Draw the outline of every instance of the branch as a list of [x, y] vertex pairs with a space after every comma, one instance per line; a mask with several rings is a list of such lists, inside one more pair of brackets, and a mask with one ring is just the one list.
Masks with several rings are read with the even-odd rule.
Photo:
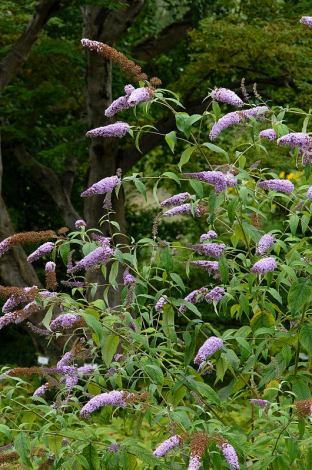
[[68, 160], [65, 170], [60, 178], [60, 182], [62, 187], [64, 191], [65, 192], [70, 196], [76, 172], [77, 164], [77, 157], [73, 157]]
[[70, 5], [70, 2], [65, 5], [66, 1], [56, 0], [41, 0], [36, 4], [34, 13], [25, 30], [9, 53], [4, 58], [0, 64], [0, 94], [6, 85], [8, 85], [17, 74], [24, 63], [25, 63], [38, 36], [50, 18], [56, 15], [61, 10]]
[[190, 11], [185, 13], [182, 19], [172, 23], [162, 30], [158, 36], [159, 37], [150, 36], [140, 42], [132, 48], [132, 55], [137, 59], [147, 62], [159, 55], [171, 49], [185, 37], [187, 32], [192, 26], [192, 15]]
[[74, 229], [74, 225], [76, 220], [81, 218], [72, 205], [68, 192], [63, 188], [60, 180], [53, 170], [41, 164], [34, 158], [29, 155], [23, 147], [22, 145], [18, 145], [12, 150], [21, 164], [26, 166], [31, 172], [31, 173], [36, 179], [37, 184], [50, 195], [56, 204], [59, 210], [59, 212], [65, 223], [70, 229]]
[[[118, 157], [118, 165], [124, 173], [128, 172], [137, 163], [150, 151], [159, 144], [163, 142], [163, 134], [166, 134], [175, 129], [175, 119], [173, 115], [172, 116], [161, 119], [155, 126], [160, 134], [145, 134], [140, 140], [139, 145], [142, 153], [139, 152], [134, 144], [127, 148], [119, 150]], [[190, 115], [195, 114], [202, 114], [206, 109], [209, 103], [207, 100], [203, 103], [204, 97], [199, 97], [186, 104], [186, 108], [184, 111]], [[270, 79], [262, 77], [254, 80], [246, 80], [244, 85], [251, 85], [255, 83], [264, 84], [281, 85], [286, 86], [285, 81], [289, 86], [289, 77], [281, 77]], [[224, 87], [232, 90], [241, 95], [240, 87], [241, 83], [240, 81], [236, 81], [224, 84]], [[267, 98], [271, 98], [268, 94]]]

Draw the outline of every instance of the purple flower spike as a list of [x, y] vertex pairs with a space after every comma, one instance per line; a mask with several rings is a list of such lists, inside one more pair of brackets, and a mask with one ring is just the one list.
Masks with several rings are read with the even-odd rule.
[[237, 94], [230, 90], [225, 88], [216, 88], [211, 92], [211, 96], [214, 100], [240, 107], [242, 107], [244, 103], [243, 102], [238, 96]]
[[260, 238], [262, 239], [260, 239], [257, 247], [256, 254], [261, 255], [262, 255], [268, 251], [274, 244], [275, 242], [275, 238], [273, 235], [269, 234], [265, 234], [265, 235]]
[[192, 456], [191, 455], [189, 462], [188, 470], [199, 470], [199, 469], [201, 465], [201, 460], [200, 456], [196, 455]]
[[217, 444], [217, 446], [222, 452], [231, 469], [232, 470], [239, 470], [240, 468], [238, 461], [238, 458], [235, 449], [228, 442], [224, 442], [221, 446]]
[[84, 197], [90, 196], [98, 194], [101, 195], [112, 192], [115, 188], [121, 185], [121, 180], [116, 176], [110, 176], [112, 177], [107, 177], [94, 184], [89, 188], [82, 193], [81, 196]]
[[90, 253], [77, 263], [74, 267], [69, 270], [69, 272], [74, 272], [82, 269], [89, 270], [94, 269], [97, 265], [102, 264], [106, 264], [112, 255], [114, 255], [114, 251], [108, 246], [98, 247], [94, 251]]
[[164, 305], [168, 303], [166, 299], [167, 299], [167, 297], [166, 295], [162, 295], [156, 303], [155, 306], [155, 310], [158, 312], [162, 310], [163, 310], [164, 306]]
[[57, 330], [59, 328], [68, 329], [72, 328], [75, 323], [77, 323], [77, 321], [82, 320], [82, 317], [78, 315], [70, 314], [60, 314], [56, 319], [52, 321], [50, 325], [50, 329], [53, 331]]
[[130, 84], [129, 84], [125, 86], [124, 89], [127, 96], [130, 96], [131, 94], [135, 89], [135, 87], [134, 87]]
[[238, 111], [226, 114], [226, 115], [219, 119], [219, 121], [214, 124], [211, 131], [209, 135], [210, 140], [214, 140], [222, 131], [233, 125], [240, 124], [243, 120], [248, 118], [250, 115], [258, 120], [262, 118], [264, 113], [268, 111], [268, 107], [264, 106], [258, 106], [260, 107], [255, 107], [248, 110]]
[[81, 220], [77, 220], [75, 223], [75, 227], [77, 230], [82, 227], [86, 227], [86, 225], [87, 225], [85, 221]]
[[47, 383], [43, 385], [36, 389], [34, 393], [33, 392], [33, 396], [37, 396], [40, 397], [48, 390], [49, 386], [49, 384]]
[[103, 406], [112, 406], [117, 407], [124, 408], [128, 405], [125, 400], [125, 395], [127, 395], [127, 392], [121, 391], [113, 391], [101, 394], [94, 397], [81, 409], [80, 415], [85, 418], [89, 417], [89, 414]]
[[294, 190], [294, 185], [288, 180], [284, 180], [275, 179], [271, 180], [266, 180], [259, 183], [258, 184], [259, 187], [262, 188], [276, 191], [281, 192], [287, 194], [292, 194]]
[[275, 130], [273, 128], [269, 128], [271, 129], [268, 129], [261, 131], [259, 135], [260, 139], [262, 139], [266, 138], [271, 141], [276, 139], [277, 137]]
[[305, 133], [299, 133], [291, 133], [281, 137], [277, 140], [277, 144], [280, 145], [288, 145], [293, 149], [297, 147], [298, 147], [303, 151], [310, 150], [308, 149], [312, 147], [312, 137]]
[[216, 261], [209, 261], [203, 260], [200, 260], [196, 261], [192, 261], [191, 260], [190, 265], [199, 267], [203, 269], [216, 278], [220, 279], [221, 277], [219, 270], [218, 262]]
[[312, 199], [312, 185], [307, 191], [307, 196], [311, 201]]
[[126, 269], [123, 274], [123, 276], [124, 286], [128, 286], [127, 285], [136, 283], [136, 279], [130, 274], [128, 269]]
[[224, 288], [216, 287], [210, 291], [206, 296], [205, 299], [208, 302], [206, 303], [211, 303], [214, 301], [218, 302], [222, 299], [224, 294], [225, 294], [225, 290]]
[[47, 262], [45, 266], [45, 271], [48, 272], [55, 272], [56, 266], [57, 265], [53, 262]]
[[210, 256], [214, 258], [219, 259], [220, 257], [223, 253], [223, 251], [226, 247], [226, 245], [222, 243], [221, 244], [213, 243], [208, 243], [206, 244], [201, 244], [203, 245], [197, 244], [192, 246], [192, 248], [198, 252], [199, 254], [203, 254], [206, 256]]
[[[206, 295], [208, 294], [208, 289], [204, 287], [201, 288], [193, 291], [191, 293], [186, 296], [184, 300], [194, 304], [198, 303], [204, 300]], [[184, 313], [187, 309], [187, 307], [186, 305], [182, 305], [179, 307], [179, 311]]]
[[256, 399], [250, 399], [250, 403], [254, 405], [258, 406], [264, 409], [265, 408], [267, 408], [271, 406], [271, 404], [268, 400]]
[[277, 267], [277, 266], [276, 262], [274, 258], [266, 257], [267, 258], [263, 258], [254, 264], [251, 270], [252, 273], [261, 274], [265, 274], [265, 273], [274, 271]]
[[132, 92], [128, 98], [128, 101], [129, 105], [133, 107], [141, 102], [143, 102], [148, 101], [151, 97], [149, 90], [145, 87], [140, 87], [142, 88], [138, 88], [133, 91]]
[[203, 345], [199, 350], [194, 360], [194, 363], [202, 363], [210, 356], [223, 347], [223, 343], [222, 339], [214, 336], [211, 336]]
[[185, 193], [180, 193], [169, 198], [161, 202], [161, 207], [165, 207], [170, 205], [174, 205], [175, 206], [183, 204], [184, 201], [191, 198], [190, 194], [187, 192], [183, 192]]
[[155, 457], [160, 458], [167, 454], [169, 451], [175, 447], [179, 446], [179, 445], [181, 441], [181, 437], [179, 435], [175, 435], [173, 436], [161, 443], [153, 453]]
[[312, 17], [307, 16], [303, 16], [300, 20], [300, 23], [307, 25], [311, 30], [312, 28]]
[[36, 260], [37, 260], [46, 254], [51, 252], [54, 248], [54, 243], [50, 242], [47, 242], [42, 245], [30, 255], [28, 256], [27, 260], [30, 264], [31, 263]]
[[[178, 206], [173, 208], [167, 211], [162, 214], [162, 217], [169, 217], [177, 215], [190, 214], [191, 214], [191, 205], [188, 203]], [[199, 209], [197, 205], [195, 212], [197, 217], [200, 217], [201, 215], [200, 209]]]
[[129, 109], [130, 107], [130, 105], [128, 101], [128, 97], [126, 96], [122, 96], [120, 97], [111, 103], [111, 104], [105, 111], [105, 116], [110, 117], [114, 116], [117, 113], [125, 109]]
[[210, 240], [212, 238], [216, 238], [218, 237], [217, 233], [213, 230], [209, 230], [208, 232], [202, 235], [201, 234], [200, 241], [201, 242], [205, 242], [203, 241]]
[[125, 136], [128, 131], [130, 130], [130, 126], [126, 123], [120, 122], [122, 121], [117, 121], [116, 123], [101, 127], [91, 130], [86, 133], [86, 136], [93, 138], [98, 137], [121, 137]]

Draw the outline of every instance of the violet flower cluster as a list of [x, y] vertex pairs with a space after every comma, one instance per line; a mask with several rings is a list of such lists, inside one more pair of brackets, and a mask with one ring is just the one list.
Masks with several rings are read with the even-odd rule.
[[264, 409], [265, 408], [267, 408], [271, 406], [271, 404], [268, 400], [258, 399], [250, 399], [250, 403], [254, 405], [258, 406]]
[[272, 128], [268, 129], [266, 129], [260, 132], [259, 134], [259, 138], [262, 139], [266, 138], [271, 141], [276, 139], [277, 137], [275, 130]]
[[260, 106], [249, 109], [250, 110], [237, 111], [229, 113], [219, 119], [219, 121], [214, 124], [211, 131], [209, 135], [210, 140], [214, 140], [221, 132], [231, 126], [236, 124], [240, 124], [245, 119], [251, 116], [258, 120], [262, 118], [264, 113], [269, 110], [267, 106]]
[[86, 227], [86, 225], [87, 225], [85, 221], [81, 220], [77, 220], [75, 223], [75, 227], [77, 230], [82, 227]]
[[54, 243], [50, 242], [47, 242], [42, 245], [36, 250], [31, 254], [28, 256], [27, 260], [30, 264], [31, 263], [34, 261], [39, 259], [46, 254], [50, 253], [54, 248]]
[[94, 412], [94, 411], [103, 406], [110, 406], [124, 408], [127, 406], [127, 401], [126, 403], [125, 398], [129, 393], [122, 391], [112, 391], [110, 392], [101, 394], [94, 397], [80, 410], [80, 415], [85, 418], [89, 417], [90, 413]]
[[112, 177], [107, 177], [94, 184], [89, 188], [82, 193], [81, 196], [84, 197], [95, 195], [103, 195], [107, 193], [111, 193], [115, 188], [121, 185], [121, 180], [116, 176], [110, 176]]
[[[187, 203], [173, 208], [167, 211], [162, 214], [162, 217], [169, 217], [177, 215], [190, 214], [192, 213], [190, 203]], [[197, 205], [195, 212], [195, 213], [197, 217], [201, 217], [201, 212]]]
[[133, 107], [141, 102], [148, 101], [151, 97], [151, 90], [145, 87], [135, 89], [132, 85], [125, 85], [125, 91], [126, 95], [120, 97], [111, 103], [111, 105], [106, 109], [105, 114], [107, 117], [111, 117], [117, 113], [123, 110]]
[[225, 289], [217, 286], [218, 287], [213, 288], [206, 296], [205, 299], [207, 302], [208, 303], [212, 303], [213, 301], [218, 302], [222, 299], [225, 293]]
[[223, 172], [219, 171], [203, 171], [196, 173], [184, 173], [183, 176], [187, 177], [208, 183], [215, 187], [215, 192], [217, 195], [224, 191], [229, 187], [233, 187], [237, 185], [237, 179], [231, 174], [233, 173], [228, 173], [224, 174]]
[[81, 316], [68, 313], [66, 314], [62, 314], [60, 315], [54, 320], [50, 323], [50, 328], [53, 332], [59, 328], [68, 329], [72, 328], [77, 321], [82, 320]]
[[228, 89], [224, 88], [216, 88], [211, 92], [211, 96], [214, 100], [240, 107], [241, 107], [245, 104], [243, 102], [236, 93]]
[[160, 458], [167, 454], [167, 453], [175, 447], [179, 446], [179, 445], [181, 441], [181, 436], [177, 435], [174, 435], [169, 438], [159, 445], [155, 451], [153, 453], [156, 458]]
[[[209, 291], [207, 288], [203, 287], [202, 288], [192, 291], [191, 293], [186, 296], [184, 300], [193, 304], [195, 304], [203, 301], [208, 293]], [[185, 312], [187, 310], [187, 306], [186, 305], [181, 305], [179, 308], [180, 313], [181, 312]]]
[[307, 25], [311, 30], [312, 28], [312, 17], [308, 16], [304, 16], [300, 19], [300, 23]]
[[222, 339], [214, 336], [208, 338], [205, 342], [200, 348], [194, 360], [194, 363], [202, 364], [207, 358], [223, 347], [223, 343]]
[[258, 243], [256, 254], [261, 255], [262, 255], [268, 251], [274, 245], [275, 241], [275, 237], [271, 234], [270, 233], [263, 236], [262, 236]]
[[217, 233], [213, 230], [210, 230], [206, 233], [201, 235], [200, 238], [200, 242], [205, 242], [203, 241], [210, 240], [212, 238], [216, 238], [218, 237]]
[[127, 285], [136, 283], [136, 279], [130, 274], [128, 269], [126, 269], [123, 274], [123, 276], [124, 286], [128, 286]]
[[312, 146], [312, 137], [305, 133], [300, 132], [298, 133], [291, 133], [281, 137], [277, 140], [277, 144], [280, 145], [288, 145], [293, 149], [297, 147], [299, 147], [302, 152], [308, 151]]
[[84, 282], [80, 281], [70, 281], [64, 280], [60, 282], [67, 287], [76, 288], [80, 288], [84, 287]]
[[259, 182], [258, 185], [260, 188], [272, 190], [280, 192], [287, 194], [289, 194], [293, 193], [294, 189], [294, 185], [289, 180], [285, 180], [274, 179], [270, 180], [267, 180]]
[[8, 313], [10, 311], [22, 302], [26, 302], [27, 300], [27, 293], [32, 289], [38, 286], [31, 286], [33, 287], [28, 287], [24, 288], [24, 293], [17, 297], [13, 295], [6, 301], [2, 308], [2, 312], [4, 313]]
[[192, 261], [191, 260], [190, 265], [202, 268], [210, 274], [214, 276], [216, 278], [220, 279], [221, 277], [219, 270], [218, 262], [216, 261], [209, 261], [203, 260], [199, 260], [197, 261]]
[[232, 445], [231, 445], [227, 442], [225, 442], [220, 445], [217, 444], [217, 446], [222, 452], [225, 458], [229, 465], [231, 470], [239, 470], [240, 468], [237, 455], [235, 450]]
[[92, 252], [87, 255], [74, 266], [67, 271], [70, 272], [75, 272], [82, 269], [89, 270], [93, 269], [100, 264], [104, 265], [108, 262], [111, 256], [114, 255], [114, 251], [108, 246], [102, 246], [97, 248]]
[[194, 455], [190, 457], [189, 463], [188, 470], [199, 470], [199, 469], [201, 465], [201, 457], [197, 455]]
[[208, 243], [204, 244], [198, 244], [192, 245], [192, 248], [200, 254], [204, 254], [205, 256], [209, 256], [214, 258], [219, 259], [220, 257], [223, 253], [223, 251], [226, 247], [226, 245], [222, 243], [221, 244], [213, 243]]
[[161, 202], [161, 207], [165, 207], [170, 205], [174, 205], [175, 206], [183, 204], [184, 201], [190, 199], [191, 197], [189, 193], [187, 192], [183, 192], [185, 193], [180, 193], [169, 198]]
[[40, 310], [40, 308], [36, 301], [31, 301], [33, 302], [28, 303], [23, 309], [18, 311], [18, 313], [15, 311], [6, 313], [1, 317], [0, 318], [0, 330], [5, 326], [12, 323], [17, 324], [21, 323], [23, 321], [28, 318], [34, 313]]
[[312, 199], [312, 185], [307, 191], [307, 196], [311, 201]]
[[167, 297], [166, 295], [162, 295], [156, 303], [155, 306], [155, 310], [158, 312], [162, 310], [163, 310], [164, 306], [164, 305], [168, 303], [166, 299], [167, 299]]
[[273, 272], [277, 267], [277, 265], [275, 259], [270, 257], [265, 257], [267, 258], [263, 258], [255, 263], [251, 269], [251, 272], [257, 274], [264, 274], [268, 272]]
[[55, 272], [56, 266], [56, 264], [54, 262], [50, 261], [51, 262], [47, 262], [45, 266], [45, 271], [49, 273], [51, 272]]
[[130, 126], [126, 123], [119, 121], [116, 122], [116, 123], [101, 127], [97, 128], [91, 130], [86, 133], [86, 136], [93, 138], [100, 137], [120, 137], [120, 138], [126, 135], [126, 133], [130, 130]]

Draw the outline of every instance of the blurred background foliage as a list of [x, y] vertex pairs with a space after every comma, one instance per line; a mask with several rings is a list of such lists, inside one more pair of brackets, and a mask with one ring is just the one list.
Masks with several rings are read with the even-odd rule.
[[[241, 79], [245, 80], [251, 103], [258, 103], [260, 98], [253, 95], [252, 86], [256, 82], [258, 92], [269, 105], [286, 103], [291, 107], [309, 109], [312, 95], [311, 67], [312, 63], [312, 35], [309, 29], [299, 24], [301, 15], [312, 15], [311, 2], [306, 0], [171, 0], [147, 0], [145, 8], [116, 45], [117, 49], [132, 59], [131, 51], [134, 45], [150, 35], [157, 37], [163, 28], [180, 18], [188, 11], [192, 13], [194, 26], [181, 42], [149, 62], [139, 64], [149, 76], [159, 76], [165, 87], [179, 93], [182, 102], [201, 101], [213, 87], [236, 83], [239, 91]], [[22, 143], [29, 153], [59, 174], [63, 172], [67, 162], [74, 154], [79, 161], [72, 194], [73, 205], [82, 216], [81, 192], [85, 187], [88, 168], [88, 142], [84, 137], [86, 127], [84, 91], [85, 83], [85, 54], [80, 44], [83, 24], [80, 8], [84, 3], [105, 5], [109, 8], [119, 8], [122, 2], [106, 1], [77, 1], [50, 20], [40, 36], [27, 61], [11, 84], [7, 86], [0, 99], [3, 161], [4, 165], [3, 192], [16, 232], [62, 227], [63, 222], [52, 200], [37, 185], [29, 170], [18, 162], [13, 153], [14, 145]], [[36, 1], [1, 0], [0, 9], [0, 59], [4, 57], [23, 31], [33, 12]], [[158, 207], [152, 196], [152, 183], [148, 184], [148, 205], [135, 191], [129, 182], [126, 187], [127, 234], [136, 239], [151, 235], [153, 221], [158, 212]], [[183, 233], [183, 241], [197, 242], [207, 226], [204, 221], [199, 222], [186, 217], [161, 222], [157, 236], [165, 240], [178, 240]], [[179, 160], [179, 145], [174, 155], [166, 144], [155, 148], [141, 159], [133, 171], [143, 172], [145, 176], [155, 176], [161, 167], [164, 171], [175, 171]], [[268, 143], [268, 154], [252, 151], [248, 156], [248, 165], [261, 158], [262, 165], [287, 175], [293, 170], [293, 163], [285, 148]], [[247, 140], [246, 131], [234, 128], [219, 136], [215, 143], [231, 152]], [[190, 189], [187, 184], [179, 189], [174, 182], [159, 184], [159, 200], [178, 192]], [[283, 216], [279, 208], [267, 208], [266, 230], [276, 228]], [[123, 93], [123, 86], [127, 83], [117, 67], [113, 70], [113, 87], [114, 99]], [[193, 269], [187, 285], [192, 289], [201, 287], [203, 273]], [[13, 348], [6, 349], [5, 360], [25, 365], [25, 357], [19, 358]], [[207, 117], [201, 131], [202, 140], [207, 141], [213, 118]], [[214, 322], [228, 322], [226, 315], [219, 319], [207, 304], [207, 320]], [[138, 121], [130, 110], [120, 114], [120, 119], [133, 124]], [[163, 115], [163, 110], [155, 106], [152, 110], [154, 125]], [[202, 170], [195, 156], [186, 171]], [[230, 106], [222, 106], [222, 113], [233, 111]], [[302, 123], [299, 119], [294, 130], [300, 131]], [[5, 337], [14, 339], [7, 329]], [[144, 117], [139, 115], [139, 122], [143, 123]]]

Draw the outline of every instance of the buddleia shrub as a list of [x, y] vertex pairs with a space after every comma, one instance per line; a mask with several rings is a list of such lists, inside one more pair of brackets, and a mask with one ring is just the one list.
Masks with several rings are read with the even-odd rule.
[[[140, 81], [140, 87], [126, 86], [125, 93], [106, 110], [106, 115], [113, 116], [123, 109], [135, 108], [148, 123], [140, 127], [118, 122], [87, 132], [91, 138], [122, 137], [128, 132], [140, 149], [140, 139], [150, 132], [159, 132], [147, 121], [157, 105], [164, 107], [175, 116], [176, 129], [162, 137], [176, 156], [177, 171], [164, 173], [152, 178], [154, 198], [159, 208], [147, 237], [117, 243], [120, 228], [113, 218], [111, 194], [118, 196], [121, 186], [135, 188], [145, 199], [147, 177], [140, 172], [123, 178], [120, 171], [96, 183], [82, 193], [83, 197], [104, 196], [102, 228], [111, 227], [110, 238], [78, 219], [75, 231], [43, 232], [11, 237], [0, 243], [0, 254], [30, 239], [46, 242], [28, 257], [28, 262], [47, 260], [45, 267], [47, 288], [0, 288], [0, 296], [5, 302], [0, 327], [28, 320], [29, 329], [49, 341], [64, 339], [64, 354], [55, 365], [1, 369], [1, 446], [0, 461], [5, 469], [19, 464], [26, 468], [135, 470], [140, 469], [240, 469], [272, 470], [290, 468], [307, 469], [311, 467], [312, 441], [309, 428], [312, 411], [311, 383], [312, 325], [310, 320], [312, 291], [311, 205], [312, 195], [311, 159], [312, 139], [308, 131], [310, 112], [265, 103], [255, 89], [255, 98], [249, 98], [243, 85], [241, 95], [220, 87], [208, 92], [204, 113], [192, 115], [186, 113], [176, 94], [160, 87], [160, 80]], [[190, 243], [185, 232], [171, 240], [159, 238], [157, 228], [168, 220], [200, 222], [206, 228], [197, 241]], [[285, 146], [285, 159], [291, 160], [299, 176], [280, 178], [278, 169], [262, 168], [261, 157], [268, 152], [274, 152], [274, 145]], [[225, 148], [218, 146], [218, 136], [234, 125], [246, 141]], [[88, 283], [85, 273], [91, 270], [102, 270], [102, 283]], [[159, 202], [158, 191], [164, 183], [172, 189], [172, 196]], [[108, 46], [83, 39], [84, 45], [101, 54]], [[121, 68], [131, 65], [109, 47], [109, 53]], [[301, 133], [287, 127], [288, 116], [302, 124]], [[274, 229], [266, 233], [262, 228], [278, 213]], [[119, 293], [120, 303], [111, 305], [109, 300], [112, 289]], [[45, 311], [40, 325], [32, 323], [33, 313]], [[58, 268], [63, 263], [67, 268], [67, 279], [59, 279]], [[230, 113], [222, 114], [222, 103], [235, 107]], [[191, 289], [193, 275], [201, 282], [196, 290]], [[211, 155], [220, 157], [218, 166], [210, 163]], [[206, 321], [202, 311], [208, 311], [213, 323]], [[258, 161], [250, 165], [248, 161], [257, 153]], [[197, 171], [186, 171], [197, 161]], [[224, 325], [224, 316], [231, 318], [231, 324]], [[175, 153], [178, 141], [183, 153]], [[40, 387], [33, 389], [39, 377]]]

